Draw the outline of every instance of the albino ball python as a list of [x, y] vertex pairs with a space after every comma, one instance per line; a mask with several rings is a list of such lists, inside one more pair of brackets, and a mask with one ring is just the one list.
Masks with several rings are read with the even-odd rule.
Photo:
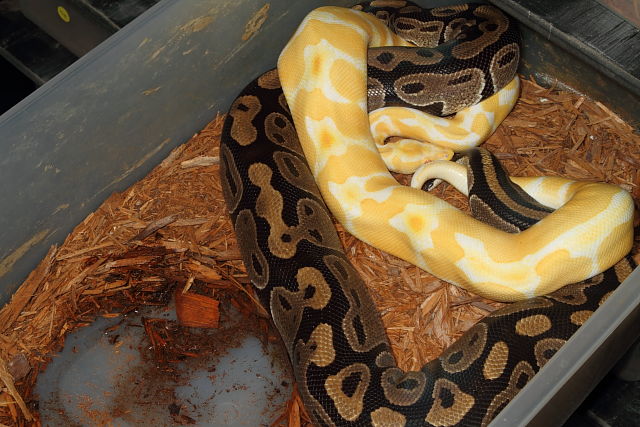
[[[533, 227], [516, 234], [505, 233], [471, 217], [431, 194], [399, 184], [387, 170], [372, 138], [366, 109], [367, 101], [366, 50], [371, 47], [407, 44], [372, 14], [336, 7], [322, 7], [311, 12], [304, 20], [282, 52], [278, 62], [279, 77], [303, 151], [325, 202], [338, 221], [353, 235], [374, 246], [408, 261], [444, 280], [494, 300], [513, 301], [551, 292], [567, 284], [583, 280], [607, 269], [629, 252], [632, 244], [633, 201], [626, 191], [610, 184], [578, 182], [559, 178], [523, 178], [517, 182], [538, 200], [557, 209]], [[477, 63], [494, 60], [485, 56], [485, 47], [498, 41], [508, 25], [506, 16], [489, 5], [474, 6], [470, 16], [461, 19], [471, 25], [476, 23], [478, 37], [472, 40], [463, 39], [445, 44], [452, 55], [446, 61], [475, 54]], [[464, 14], [463, 6], [436, 9], [432, 16]], [[372, 6], [406, 3], [397, 1], [371, 2]], [[408, 14], [412, 17], [414, 6], [409, 6]], [[442, 30], [446, 35], [450, 26], [446, 24]]]
[[[625, 259], [592, 279], [566, 287], [547, 297], [540, 297], [513, 304], [495, 312], [473, 327], [437, 359], [416, 372], [404, 372], [397, 368], [379, 316], [365, 285], [347, 260], [295, 132], [292, 117], [282, 91], [277, 71], [269, 71], [247, 86], [233, 104], [223, 129], [221, 149], [221, 176], [224, 193], [247, 270], [263, 305], [268, 308], [288, 350], [305, 406], [317, 425], [361, 426], [456, 425], [486, 425], [540, 368], [632, 269], [632, 261]], [[499, 166], [488, 156], [481, 156], [481, 163], [469, 162], [473, 182], [486, 181], [477, 188], [491, 188], [490, 193], [471, 191], [471, 198], [479, 198], [493, 213], [494, 199], [486, 194], [497, 194], [509, 209], [522, 210], [521, 191], [512, 191], [508, 182], [490, 178], [500, 175]], [[377, 28], [377, 22], [360, 17], [372, 28]], [[529, 184], [528, 193], [546, 185]], [[488, 226], [485, 231], [497, 232]]]
[[[374, 110], [369, 113], [370, 126], [374, 142], [388, 170], [406, 174], [414, 173], [427, 161], [452, 159], [453, 153], [474, 147], [485, 141], [495, 130], [516, 103], [519, 93], [519, 78], [515, 77], [498, 92], [478, 103], [467, 107], [457, 112], [454, 116], [446, 118], [435, 117], [413, 108], [397, 107], [385, 107]], [[388, 137], [403, 136], [389, 143]], [[367, 92], [371, 95], [371, 89]]]

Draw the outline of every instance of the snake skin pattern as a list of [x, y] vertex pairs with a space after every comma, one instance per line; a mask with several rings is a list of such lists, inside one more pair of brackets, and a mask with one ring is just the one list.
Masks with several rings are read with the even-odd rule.
[[[292, 113], [282, 91], [278, 72], [273, 70], [261, 76], [245, 88], [232, 105], [224, 125], [220, 150], [223, 191], [247, 270], [261, 303], [267, 308], [287, 348], [303, 401], [314, 423], [319, 426], [419, 426], [487, 425], [634, 268], [633, 262], [627, 257], [594, 278], [567, 286], [545, 297], [538, 297], [515, 303], [496, 311], [474, 326], [438, 358], [417, 371], [406, 373], [397, 367], [379, 315], [364, 283], [346, 258], [326, 206], [294, 127]], [[491, 156], [480, 155], [479, 162], [468, 160], [472, 185], [469, 196], [480, 200], [483, 219], [491, 222], [495, 211], [500, 221], [512, 223], [500, 211], [526, 207], [536, 213], [524, 215], [527, 226], [545, 216], [549, 209], [522, 196], [526, 193], [543, 202], [549, 183], [534, 180], [493, 178], [505, 175]], [[564, 186], [565, 194], [571, 186], [562, 181], [553, 181], [551, 187]], [[525, 185], [519, 191], [514, 183]]]
[[[452, 159], [454, 152], [463, 151], [478, 145], [487, 139], [510, 112], [515, 104], [519, 94], [520, 82], [517, 75], [501, 90], [477, 104], [468, 107], [445, 119], [428, 114], [414, 108], [397, 107], [385, 107], [374, 110], [369, 113], [370, 130], [377, 149], [388, 170], [395, 172], [407, 174], [413, 173], [427, 161]], [[403, 136], [390, 141], [389, 137]], [[373, 91], [369, 86], [368, 95]]]
[[[633, 201], [629, 193], [614, 185], [540, 177], [529, 180], [546, 204], [557, 209], [534, 226], [520, 233], [505, 233], [469, 216], [433, 195], [399, 184], [385, 167], [372, 136], [366, 108], [367, 103], [366, 48], [408, 44], [372, 14], [336, 7], [321, 7], [309, 13], [282, 52], [278, 61], [278, 73], [303, 151], [325, 202], [335, 217], [351, 234], [372, 245], [416, 265], [440, 278], [488, 298], [504, 301], [514, 301], [545, 294], [600, 273], [617, 263], [631, 248], [633, 240]], [[474, 52], [483, 58], [485, 45], [500, 33], [499, 28], [479, 23], [480, 39], [453, 43], [452, 52]], [[488, 112], [471, 125], [485, 128], [494, 115]], [[398, 1], [371, 2], [372, 7], [406, 4]]]
[[[486, 425], [517, 393], [635, 267], [628, 257], [603, 273], [583, 282], [566, 286], [550, 295], [514, 303], [494, 312], [469, 330], [437, 359], [415, 372], [403, 372], [396, 365], [378, 313], [365, 285], [347, 259], [294, 132], [289, 111], [279, 88], [276, 71], [272, 71], [247, 86], [232, 108], [224, 127], [221, 151], [221, 176], [224, 193], [247, 270], [261, 302], [268, 310], [287, 348], [305, 407], [317, 426], [382, 426], [397, 427], [413, 425], [451, 426], [456, 425]], [[515, 206], [520, 202], [506, 201], [507, 206]], [[511, 198], [521, 193], [503, 192]], [[248, 99], [261, 101], [254, 105], [247, 103]]]
[[494, 8], [484, 4], [471, 3], [436, 9], [424, 9], [407, 2], [400, 8], [397, 2], [387, 2], [390, 6], [384, 7], [382, 1], [359, 5], [353, 8], [372, 13], [388, 25], [393, 31], [404, 39], [423, 48], [389, 47], [381, 51], [374, 49], [368, 51], [367, 85], [369, 111], [386, 106], [404, 106], [408, 105], [434, 115], [447, 116], [478, 103], [505, 87], [514, 78], [520, 57], [520, 38], [516, 22]]

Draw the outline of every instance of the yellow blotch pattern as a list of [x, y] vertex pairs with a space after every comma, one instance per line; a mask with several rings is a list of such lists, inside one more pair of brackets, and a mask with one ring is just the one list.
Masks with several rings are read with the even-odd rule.
[[349, 232], [370, 244], [419, 266], [441, 278], [493, 299], [511, 301], [551, 292], [567, 284], [581, 281], [612, 266], [631, 249], [633, 202], [628, 193], [613, 185], [581, 182], [549, 177], [517, 179], [540, 202], [559, 209], [526, 231], [515, 234], [502, 232], [474, 219], [432, 195], [416, 189], [400, 186], [387, 170], [372, 134], [401, 131], [403, 137], [426, 141], [455, 151], [476, 145], [491, 134], [510, 110], [517, 97], [519, 82], [515, 79], [499, 93], [449, 119], [435, 118], [429, 132], [421, 130], [423, 118], [401, 109], [373, 117], [370, 124], [366, 110], [366, 51], [369, 46], [408, 45], [376, 18], [362, 12], [334, 7], [322, 7], [309, 14], [283, 51], [278, 62], [279, 75], [305, 155], [328, 207]]

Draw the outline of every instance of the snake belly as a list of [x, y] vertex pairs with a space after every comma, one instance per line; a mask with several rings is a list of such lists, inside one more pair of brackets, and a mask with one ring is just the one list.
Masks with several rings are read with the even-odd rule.
[[[278, 84], [277, 72], [271, 71], [250, 84], [237, 99], [224, 125], [221, 149], [221, 177], [224, 193], [246, 268], [262, 304], [268, 309], [288, 351], [303, 403], [317, 426], [419, 426], [487, 425], [634, 268], [633, 260], [625, 258], [608, 270], [588, 280], [567, 286], [549, 295], [514, 303], [496, 311], [475, 325], [437, 359], [427, 364], [420, 371], [404, 372], [397, 367], [379, 315], [365, 284], [348, 261], [298, 141], [287, 106]], [[503, 191], [511, 208], [518, 206], [517, 192]], [[484, 175], [477, 173], [474, 182], [478, 184]], [[496, 186], [496, 181], [488, 180], [487, 186]]]

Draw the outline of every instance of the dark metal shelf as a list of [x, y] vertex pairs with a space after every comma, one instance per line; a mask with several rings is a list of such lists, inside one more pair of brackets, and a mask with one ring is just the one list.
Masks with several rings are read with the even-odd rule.
[[14, 67], [39, 86], [56, 75], [76, 60], [148, 9], [160, 0], [62, 0], [55, 2], [47, 0], [0, 0], [0, 55]]
[[63, 70], [78, 58], [57, 41], [44, 32], [30, 21], [18, 10], [7, 7], [0, 7], [0, 56], [38, 85], [42, 84]]

